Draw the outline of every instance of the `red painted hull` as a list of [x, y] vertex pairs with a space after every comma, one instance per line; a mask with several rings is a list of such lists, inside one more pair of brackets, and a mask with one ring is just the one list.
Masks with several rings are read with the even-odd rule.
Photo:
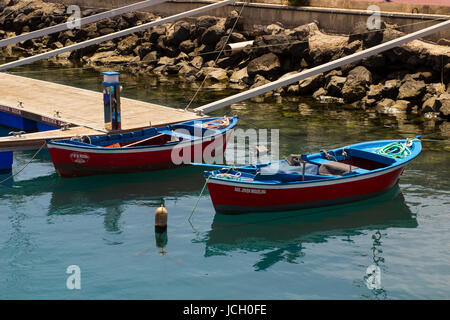
[[404, 166], [400, 166], [375, 174], [370, 174], [366, 176], [356, 177], [334, 181], [327, 181], [302, 184], [277, 186], [258, 185], [223, 181], [218, 181], [213, 179], [209, 180], [208, 185], [209, 192], [214, 206], [217, 212], [232, 214], [251, 212], [279, 211], [318, 207], [322, 206], [339, 204], [368, 198], [379, 194], [392, 188], [398, 181], [400, 176], [404, 170]]
[[[187, 154], [191, 155], [189, 161], [201, 161], [202, 159], [193, 158], [201, 148], [202, 153], [209, 145], [215, 141], [210, 139], [200, 140], [192, 144], [186, 144], [181, 149], [179, 145], [154, 148], [135, 149], [117, 148], [109, 150], [94, 150], [90, 151], [85, 149], [73, 147], [61, 147], [49, 145], [49, 151], [56, 171], [62, 177], [76, 177], [100, 174], [125, 173], [147, 171], [151, 171], [165, 169], [181, 166], [186, 164], [185, 162], [178, 164], [174, 163], [172, 159], [172, 151], [177, 148], [181, 155]], [[220, 148], [215, 148], [215, 156], [221, 155], [224, 151], [232, 130], [218, 136], [222, 138]]]

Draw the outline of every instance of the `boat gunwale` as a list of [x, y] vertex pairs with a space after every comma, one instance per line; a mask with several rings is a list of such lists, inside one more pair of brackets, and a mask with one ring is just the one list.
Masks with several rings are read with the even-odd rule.
[[[351, 182], [379, 176], [399, 169], [406, 166], [411, 161], [417, 157], [421, 152], [422, 148], [420, 139], [419, 141], [416, 140], [412, 142], [416, 144], [413, 152], [406, 158], [402, 159], [397, 159], [391, 164], [385, 167], [372, 170], [367, 172], [344, 176], [331, 176], [319, 180], [293, 181], [283, 182], [278, 180], [256, 181], [234, 180], [218, 177], [212, 175], [213, 172], [220, 172], [220, 170], [209, 171], [205, 171], [205, 175], [207, 178], [209, 183], [240, 187], [262, 189], [267, 188], [271, 189], [278, 188], [298, 188], [319, 186]], [[359, 143], [343, 147], [335, 148], [326, 152], [330, 152], [362, 145], [364, 144], [385, 142], [387, 143], [396, 142], [405, 142], [407, 139], [398, 139], [394, 140], [378, 140]], [[250, 169], [250, 167], [237, 167], [234, 169], [246, 168]], [[320, 153], [311, 154], [311, 156], [316, 155]], [[316, 176], [314, 175], [304, 175], [307, 176]], [[277, 162], [285, 161], [283, 159]]]
[[[209, 129], [214, 131], [212, 135], [198, 137], [192, 135], [192, 139], [189, 140], [185, 139], [181, 141], [174, 141], [156, 145], [149, 145], [128, 147], [112, 148], [103, 146], [81, 143], [69, 139], [57, 140], [47, 142], [47, 148], [51, 148], [76, 151], [94, 153], [124, 153], [135, 152], [158, 151], [162, 151], [167, 149], [171, 149], [175, 146], [183, 147], [200, 143], [208, 142], [214, 138], [225, 134], [234, 128], [237, 124], [238, 116], [228, 117], [231, 121], [227, 127], [220, 129]], [[171, 126], [177, 126], [182, 125], [185, 123], [199, 121], [197, 120], [191, 120], [179, 123]], [[220, 119], [224, 117], [213, 117], [211, 118], [205, 118], [200, 122], [207, 122], [203, 120]], [[157, 129], [169, 128], [169, 126], [154, 128]], [[147, 130], [151, 128], [146, 128], [135, 132]], [[121, 135], [119, 134], [112, 134], [111, 136]], [[154, 149], [158, 148], [158, 150]]]

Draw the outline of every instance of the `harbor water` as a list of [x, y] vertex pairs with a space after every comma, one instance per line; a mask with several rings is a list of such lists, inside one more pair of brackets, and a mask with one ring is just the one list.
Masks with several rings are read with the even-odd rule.
[[[48, 151], [41, 151], [22, 173], [0, 185], [0, 299], [450, 299], [450, 293], [450, 181], [450, 145], [434, 124], [412, 117], [379, 114], [331, 104], [318, 104], [308, 99], [273, 96], [262, 100], [249, 100], [219, 111], [213, 115], [239, 115], [238, 129], [280, 129], [280, 158], [295, 153], [317, 152], [321, 149], [370, 140], [424, 136], [422, 154], [408, 166], [397, 187], [376, 198], [344, 205], [297, 211], [231, 216], [216, 214], [206, 189], [192, 217], [188, 220], [205, 183], [201, 168], [190, 167], [154, 172], [64, 179], [55, 174]], [[123, 96], [178, 108], [185, 108], [197, 87], [172, 78], [136, 77], [125, 72], [121, 76]], [[97, 70], [40, 63], [14, 69], [11, 73], [97, 91], [101, 91], [101, 73]], [[192, 106], [200, 106], [238, 91], [208, 85], [200, 91]], [[161, 203], [168, 209], [167, 235], [155, 234], [154, 213]], [[14, 154], [13, 174], [17, 172], [29, 162], [36, 151], [21, 151]], [[80, 269], [80, 289], [69, 290], [67, 268], [74, 265]], [[378, 284], [371, 286], [369, 270], [379, 269]], [[0, 128], [0, 135], [7, 135], [11, 128]], [[9, 176], [1, 174], [0, 181]]]

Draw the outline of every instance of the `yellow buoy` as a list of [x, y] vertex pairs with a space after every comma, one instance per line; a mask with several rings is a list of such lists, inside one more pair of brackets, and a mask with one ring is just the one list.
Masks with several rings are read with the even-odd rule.
[[162, 203], [160, 207], [156, 209], [155, 214], [155, 235], [156, 243], [157, 247], [161, 249], [161, 254], [165, 254], [164, 248], [167, 244], [168, 239], [167, 234], [167, 229], [168, 213], [166, 209]]
[[155, 228], [163, 229], [167, 229], [168, 213], [166, 209], [162, 204], [160, 207], [156, 209], [155, 214]]

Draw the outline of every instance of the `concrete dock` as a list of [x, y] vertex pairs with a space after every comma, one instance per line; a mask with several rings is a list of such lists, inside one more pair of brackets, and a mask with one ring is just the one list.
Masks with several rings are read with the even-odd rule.
[[[38, 124], [38, 132], [0, 138], [0, 152], [40, 148], [46, 139], [57, 139], [88, 135], [97, 135], [108, 134], [104, 124], [103, 93], [18, 76], [4, 73], [0, 73], [0, 113], [6, 116], [22, 119]], [[200, 118], [195, 113], [126, 98], [121, 98], [122, 132], [137, 130], [151, 126], [160, 126]]]

